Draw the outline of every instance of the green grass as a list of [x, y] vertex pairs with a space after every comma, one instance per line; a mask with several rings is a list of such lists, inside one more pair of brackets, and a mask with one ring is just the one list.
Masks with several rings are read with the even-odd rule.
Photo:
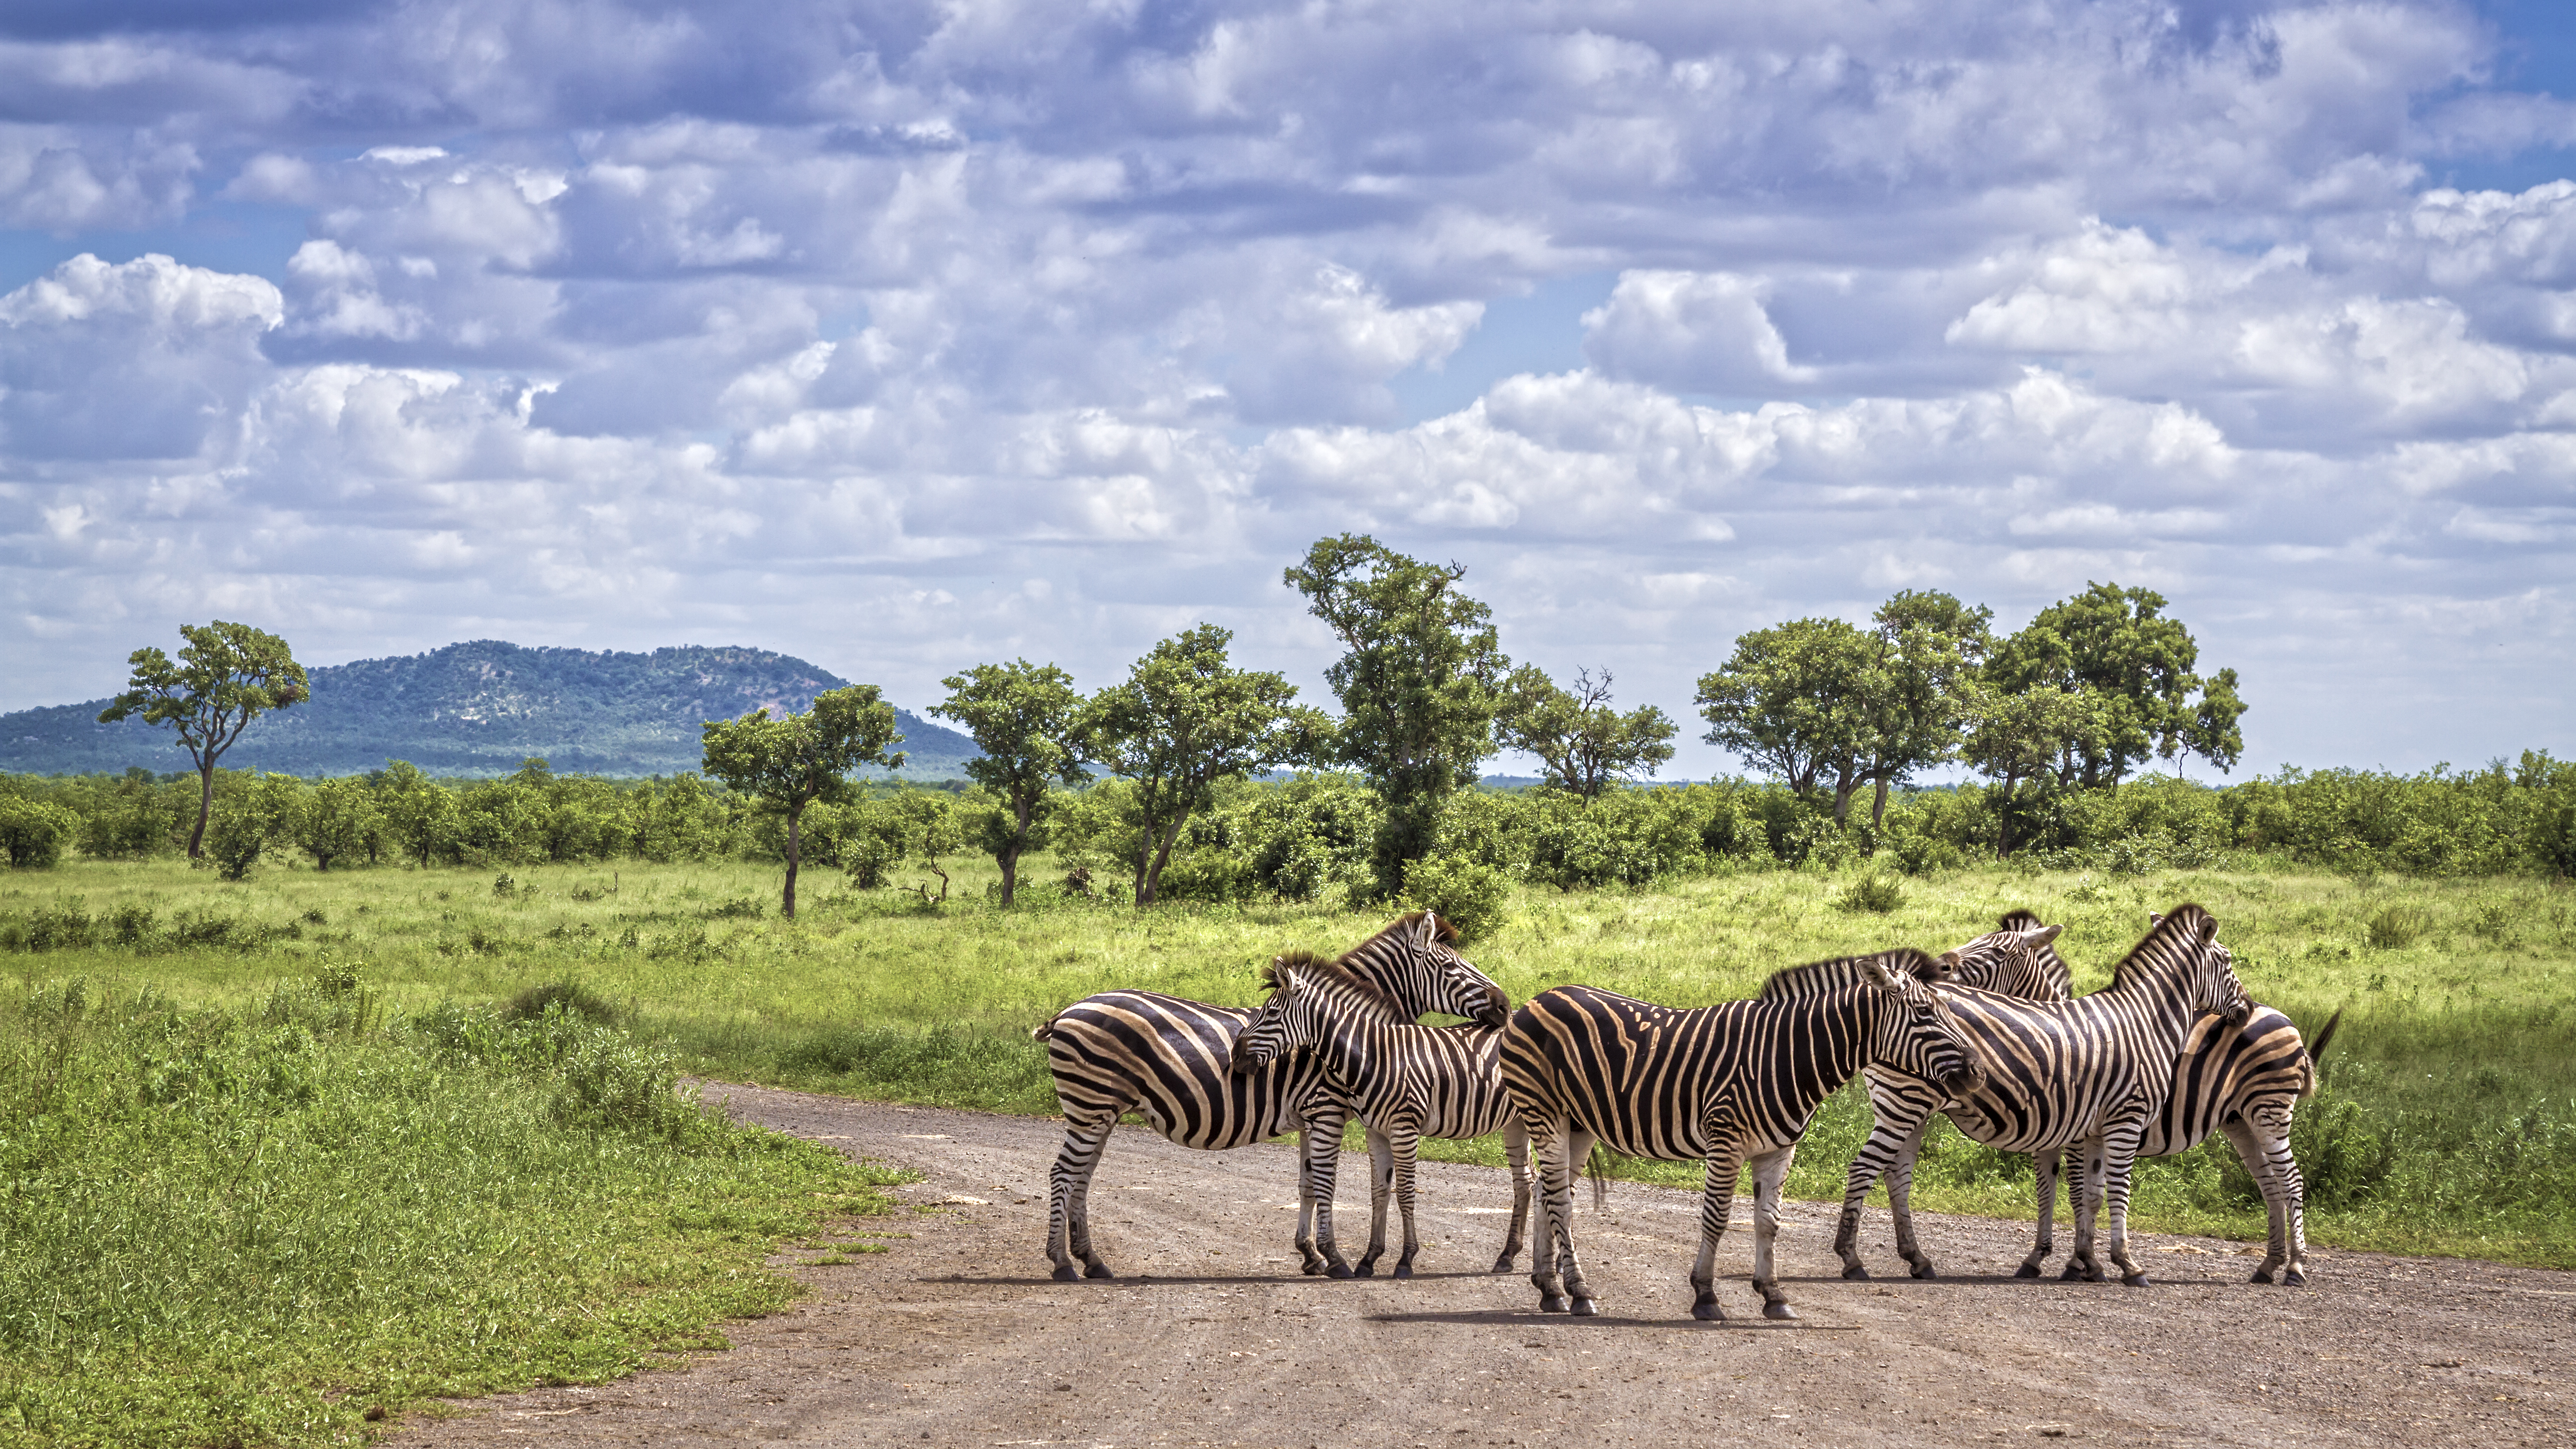
[[[717, 1321], [774, 1310], [796, 1290], [764, 1262], [782, 1240], [813, 1237], [827, 1222], [891, 1208], [875, 1187], [900, 1175], [852, 1165], [814, 1144], [706, 1119], [675, 1096], [668, 1057], [562, 1013], [514, 1026], [488, 1011], [444, 1011], [408, 1025], [343, 969], [280, 985], [283, 952], [227, 961], [245, 972], [187, 1009], [129, 969], [114, 987], [76, 977], [22, 990], [0, 1007], [0, 1446], [325, 1444], [360, 1442], [393, 1414], [441, 1396], [610, 1380], [663, 1353], [724, 1344]], [[253, 994], [250, 971], [264, 967], [272, 986]], [[74, 964], [22, 955], [12, 967]]]
[[[1384, 923], [1384, 913], [1315, 905], [1129, 910], [1067, 899], [1043, 884], [1007, 914], [988, 901], [989, 864], [952, 864], [957, 898], [932, 908], [910, 893], [850, 891], [828, 873], [809, 874], [800, 920], [776, 917], [776, 870], [751, 864], [513, 868], [514, 890], [496, 895], [489, 872], [265, 870], [242, 886], [157, 862], [77, 865], [0, 879], [0, 953], [44, 911], [103, 923], [153, 912], [125, 946], [101, 923], [88, 946], [0, 955], [27, 982], [79, 973], [200, 1003], [246, 1003], [321, 959], [356, 960], [397, 1011], [453, 1000], [498, 1002], [549, 983], [577, 983], [644, 1036], [668, 1036], [692, 1071], [846, 1094], [1034, 1113], [1054, 1110], [1042, 1056], [1024, 1033], [1067, 1001], [1112, 986], [1140, 986], [1236, 1004], [1255, 999], [1254, 969], [1280, 949], [1348, 947]], [[1778, 966], [1899, 944], [1956, 945], [2018, 905], [2068, 927], [2060, 947], [2090, 990], [2147, 927], [2147, 912], [2196, 899], [2216, 913], [2249, 991], [2314, 1032], [2337, 1007], [2347, 1009], [2319, 1098], [2302, 1106], [2299, 1151], [2313, 1183], [2310, 1236], [2321, 1245], [2464, 1254], [2576, 1268], [2576, 1007], [2576, 890], [2531, 878], [2426, 882], [2254, 869], [2118, 876], [1985, 870], [1916, 879], [1854, 911], [1851, 877], [1788, 871], [1700, 877], [1631, 893], [1521, 890], [1508, 923], [1470, 954], [1516, 996], [1579, 980], [1682, 1006], [1749, 994]], [[2260, 1238], [2260, 1203], [2223, 1142], [2140, 1169], [2137, 1226]], [[1919, 1207], [2029, 1217], [2027, 1166], [1941, 1130], [1933, 1137], [1915, 1195]], [[1838, 1199], [1843, 1168], [1867, 1128], [1857, 1091], [1830, 1102], [1803, 1149], [1790, 1186], [1803, 1197]], [[1696, 1183], [1696, 1168], [1631, 1164], [1637, 1176]], [[1485, 1142], [1446, 1150], [1495, 1161]]]

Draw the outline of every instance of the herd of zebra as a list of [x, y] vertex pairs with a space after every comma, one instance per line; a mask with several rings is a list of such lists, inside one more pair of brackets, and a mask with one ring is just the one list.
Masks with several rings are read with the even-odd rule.
[[[1907, 948], [1779, 970], [1754, 998], [1683, 1010], [1573, 984], [1543, 991], [1519, 1007], [1457, 950], [1455, 931], [1428, 911], [1406, 915], [1341, 957], [1286, 953], [1267, 965], [1260, 1008], [1226, 1008], [1144, 990], [1111, 990], [1074, 1003], [1032, 1033], [1045, 1047], [1068, 1132], [1051, 1174], [1048, 1253], [1057, 1279], [1114, 1276], [1091, 1239], [1087, 1188], [1112, 1128], [1131, 1110], [1179, 1145], [1224, 1150], [1302, 1132], [1295, 1245], [1309, 1274], [1370, 1276], [1385, 1250], [1390, 1199], [1404, 1224], [1393, 1276], [1409, 1277], [1417, 1254], [1413, 1186], [1418, 1140], [1503, 1134], [1514, 1191], [1509, 1231], [1494, 1272], [1513, 1267], [1536, 1196], [1531, 1275], [1544, 1312], [1597, 1313], [1572, 1237], [1572, 1179], [1600, 1146], [1625, 1156], [1706, 1163], [1693, 1316], [1720, 1320], [1713, 1260], [1746, 1169], [1755, 1192], [1753, 1284], [1769, 1318], [1795, 1318], [1772, 1268], [1780, 1193], [1798, 1142], [1825, 1098], [1857, 1074], [1866, 1078], [1874, 1129], [1851, 1165], [1835, 1242], [1846, 1279], [1867, 1277], [1855, 1240], [1869, 1187], [1886, 1177], [1899, 1252], [1916, 1278], [1936, 1275], [1914, 1234], [1908, 1188], [1924, 1130], [1937, 1111], [1975, 1142], [2032, 1155], [2037, 1173], [2038, 1237], [2018, 1276], [2035, 1277], [2050, 1253], [2061, 1163], [2072, 1184], [2075, 1241], [2062, 1277], [2101, 1280], [2094, 1221], [2108, 1201], [2108, 1259], [2130, 1286], [2149, 1281], [2127, 1250], [2126, 1215], [2134, 1159], [2180, 1153], [2220, 1130], [2236, 1148], [2270, 1208], [2270, 1246], [2252, 1281], [2304, 1284], [2303, 1184], [2288, 1145], [2294, 1105], [2315, 1090], [2315, 1059], [2337, 1024], [2330, 1019], [2312, 1052], [2286, 1015], [2249, 1002], [2208, 912], [2187, 904], [2154, 921], [2104, 989], [2079, 997], [2053, 944], [2061, 928], [2016, 911], [1992, 931], [1938, 956]], [[1373, 1178], [1370, 1244], [1354, 1267], [1336, 1247], [1331, 1206], [1345, 1125], [1356, 1115], [1365, 1127]], [[1468, 1018], [1464, 1025], [1421, 1026], [1425, 1012]]]

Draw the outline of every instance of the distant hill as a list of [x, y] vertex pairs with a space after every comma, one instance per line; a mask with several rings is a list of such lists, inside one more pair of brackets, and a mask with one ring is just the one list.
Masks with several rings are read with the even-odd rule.
[[[680, 647], [641, 653], [594, 652], [476, 640], [413, 656], [367, 660], [309, 669], [312, 699], [254, 723], [220, 762], [227, 767], [306, 775], [363, 773], [402, 758], [432, 774], [489, 776], [512, 772], [528, 756], [543, 756], [557, 772], [629, 776], [667, 775], [700, 768], [702, 722], [739, 716], [758, 705], [803, 712], [817, 693], [849, 683], [796, 657], [750, 648]], [[119, 772], [131, 766], [171, 772], [191, 767], [166, 728], [95, 722], [105, 699], [0, 715], [0, 770], [29, 773]], [[977, 752], [970, 738], [898, 709], [909, 778], [954, 778]]]

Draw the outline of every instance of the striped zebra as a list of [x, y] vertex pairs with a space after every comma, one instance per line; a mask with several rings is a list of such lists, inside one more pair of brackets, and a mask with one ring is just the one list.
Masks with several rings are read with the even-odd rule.
[[[2304, 1183], [2289, 1144], [2296, 1104], [2315, 1093], [2317, 1062], [2340, 1022], [2340, 1010], [2330, 1017], [2313, 1048], [2307, 1045], [2290, 1017], [2256, 1002], [2242, 1025], [2231, 1030], [2216, 1016], [2196, 1018], [2176, 1065], [2172, 1091], [2140, 1141], [2140, 1157], [2174, 1156], [2190, 1150], [2215, 1132], [2225, 1133], [2265, 1200], [2270, 1229], [2266, 1256], [2250, 1277], [2256, 1283], [2305, 1284]], [[2025, 910], [2006, 915], [2000, 930], [1960, 948], [1962, 955], [1983, 949], [1991, 958], [2024, 957], [2029, 965], [1998, 967], [2000, 980], [2016, 972], [2055, 989], [2021, 990], [1999, 985], [1985, 988], [2044, 1000], [2071, 997], [2071, 973], [2051, 944], [2058, 930], [2034, 937], [2037, 918]], [[2051, 1253], [2061, 1162], [2053, 1155], [2034, 1160], [2039, 1214], [2035, 1246], [2015, 1275], [2035, 1278]], [[1932, 1277], [1928, 1258], [1913, 1265], [1917, 1277]], [[1960, 984], [1985, 984], [1967, 979], [1971, 971], [1962, 967]]]
[[[1887, 1175], [1899, 1250], [1919, 1276], [1929, 1276], [1929, 1261], [1913, 1238], [1909, 1200], [1911, 1166], [1932, 1112], [1945, 1109], [1965, 1136], [2001, 1150], [2029, 1153], [2042, 1162], [2079, 1147], [2085, 1164], [2075, 1204], [2076, 1239], [2068, 1274], [2098, 1281], [2102, 1271], [2094, 1255], [2095, 1215], [2108, 1198], [2110, 1257], [2132, 1287], [2149, 1281], [2127, 1252], [2126, 1219], [2132, 1164], [2175, 1087], [2177, 1065], [2201, 1013], [2217, 1013], [2232, 1028], [2244, 1025], [2251, 1008], [2224, 949], [2215, 945], [2216, 921], [2197, 905], [2184, 905], [2157, 925], [2121, 964], [2110, 987], [2080, 998], [2042, 1003], [1971, 989], [1943, 988], [1940, 993], [1988, 1066], [1984, 1086], [1963, 1096], [1912, 1074], [1873, 1068], [1867, 1075], [1875, 1120], [1871, 1135], [1851, 1165], [1835, 1245], [1847, 1278], [1868, 1277], [1854, 1245], [1866, 1192], [1882, 1174]], [[2054, 937], [2043, 928], [2024, 937]]]
[[1502, 1065], [1505, 1086], [1526, 1123], [1541, 1166], [1540, 1212], [1532, 1278], [1543, 1312], [1597, 1312], [1571, 1239], [1571, 1176], [1596, 1141], [1630, 1157], [1706, 1161], [1700, 1250], [1690, 1276], [1697, 1319], [1723, 1320], [1714, 1289], [1714, 1254], [1728, 1221], [1739, 1172], [1749, 1167], [1755, 1190], [1753, 1282], [1769, 1319], [1796, 1318], [1775, 1278], [1773, 1259], [1780, 1191], [1801, 1135], [1824, 1099], [1867, 1065], [1966, 1093], [1983, 1077], [1976, 1051], [1954, 1023], [1942, 996], [1915, 978], [1931, 964], [1920, 951], [1903, 950], [1791, 969], [1785, 976], [1831, 977], [1832, 989], [1690, 1009], [1668, 1008], [1585, 986], [1556, 987], [1525, 1002], [1503, 1034]]
[[[1229, 1072], [1230, 1045], [1256, 1013], [1147, 991], [1119, 990], [1092, 995], [1065, 1008], [1031, 1035], [1044, 1044], [1068, 1132], [1050, 1176], [1049, 1254], [1057, 1280], [1115, 1276], [1092, 1244], [1087, 1211], [1088, 1188], [1106, 1141], [1124, 1112], [1138, 1110], [1155, 1130], [1182, 1146], [1220, 1151], [1251, 1145], [1293, 1130], [1304, 1132], [1296, 1242], [1307, 1273], [1346, 1277], [1352, 1272], [1333, 1244], [1331, 1213], [1334, 1178], [1348, 1109], [1323, 1088], [1323, 1069], [1310, 1057], [1288, 1057], [1257, 1073]], [[1339, 959], [1343, 966], [1384, 993], [1404, 1020], [1434, 1010], [1500, 1025], [1510, 1005], [1504, 992], [1455, 950], [1456, 930], [1428, 911], [1403, 916]]]
[[1388, 1201], [1391, 1194], [1403, 1219], [1403, 1247], [1391, 1276], [1409, 1279], [1419, 1247], [1415, 1221], [1416, 1160], [1420, 1138], [1466, 1139], [1502, 1131], [1513, 1182], [1513, 1207], [1506, 1242], [1491, 1271], [1508, 1272], [1521, 1248], [1532, 1191], [1527, 1132], [1503, 1088], [1499, 1067], [1500, 1030], [1481, 1025], [1433, 1027], [1411, 1023], [1378, 989], [1334, 962], [1298, 954], [1277, 958], [1263, 977], [1273, 993], [1233, 1047], [1233, 1070], [1258, 1071], [1295, 1052], [1312, 1052], [1324, 1069], [1329, 1087], [1367, 1123], [1372, 1162], [1372, 1215], [1369, 1248], [1353, 1271], [1368, 1277], [1385, 1249]]

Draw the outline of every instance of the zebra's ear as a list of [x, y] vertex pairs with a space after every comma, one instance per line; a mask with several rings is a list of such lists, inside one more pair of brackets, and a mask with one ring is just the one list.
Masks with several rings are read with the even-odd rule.
[[2028, 943], [2034, 946], [2044, 946], [2054, 941], [2062, 933], [2063, 924], [2050, 924], [2039, 928], [2036, 934], [2036, 939]]
[[1860, 968], [1864, 979], [1879, 990], [1892, 993], [1902, 993], [1901, 977], [1914, 974], [1923, 963], [1920, 952], [1906, 952], [1895, 956], [1900, 969], [1890, 971], [1886, 958], [1875, 956], [1860, 958]]
[[2150, 912], [2149, 916], [2151, 928], [2162, 924], [2164, 917], [2161, 913]]
[[2205, 946], [2214, 941], [2219, 929], [2218, 923], [2213, 916], [2203, 912], [2198, 937], [2201, 944]]
[[1943, 953], [1926, 967], [1917, 970], [1918, 978], [1930, 983], [1944, 982], [1953, 978], [1964, 962], [1961, 952], [1955, 948]]

